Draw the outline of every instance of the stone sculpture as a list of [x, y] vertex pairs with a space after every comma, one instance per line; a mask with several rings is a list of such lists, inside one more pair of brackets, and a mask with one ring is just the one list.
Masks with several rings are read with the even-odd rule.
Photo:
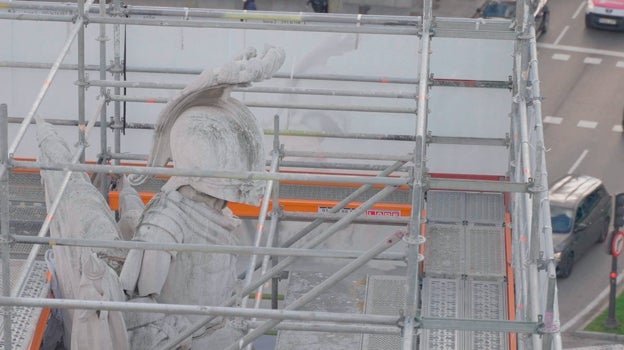
[[[116, 271], [120, 270], [125, 254], [122, 250], [99, 248], [60, 246], [54, 245], [52, 250], [55, 278], [59, 288], [55, 292], [56, 297], [71, 299], [78, 299], [87, 294], [92, 295], [99, 293], [97, 300], [120, 301], [126, 300], [118, 280]], [[73, 172], [71, 176], [50, 226], [50, 236], [54, 238], [80, 238], [104, 240], [120, 240], [119, 231], [113, 215], [104, 199], [91, 183], [89, 177], [84, 173]], [[101, 313], [97, 318], [87, 316], [88, 312], [66, 309], [61, 312], [64, 332], [62, 339], [66, 348], [82, 339], [73, 338], [81, 333], [72, 331], [74, 325], [84, 326], [83, 330], [90, 329], [98, 329], [101, 334], [107, 333], [116, 335], [114, 339], [109, 339], [110, 347], [106, 347], [103, 342], [99, 341], [88, 348], [99, 350], [112, 349], [127, 349], [127, 334], [118, 330], [109, 329], [110, 321], [123, 319], [120, 312]], [[53, 165], [71, 162], [71, 151], [67, 144], [56, 131], [52, 125], [37, 118], [37, 136], [40, 150], [38, 162]], [[41, 170], [45, 193], [46, 204], [49, 209], [62, 186], [64, 175], [63, 171]], [[72, 348], [87, 348], [75, 344]], [[117, 281], [115, 286], [109, 282]], [[54, 350], [56, 344], [50, 344]], [[77, 317], [79, 321], [74, 322]], [[61, 337], [50, 337], [57, 339]]]
[[[248, 49], [239, 57], [219, 68], [206, 70], [167, 104], [159, 116], [148, 162], [148, 166], [165, 166], [171, 159], [178, 168], [235, 171], [263, 171], [264, 164], [263, 136], [255, 117], [244, 104], [230, 96], [231, 87], [270, 78], [284, 62], [284, 52], [280, 49], [268, 46], [260, 56], [255, 49]], [[231, 232], [241, 223], [226, 206], [229, 201], [259, 205], [264, 183], [256, 180], [175, 176], [170, 178], [161, 190], [143, 210], [138, 193], [130, 187], [146, 180], [147, 176], [131, 176], [123, 185], [121, 193], [121, 233], [117, 226], [110, 230], [116, 240], [121, 236], [139, 241], [175, 243], [233, 244], [237, 241]], [[119, 282], [131, 301], [199, 305], [220, 305], [234, 293], [236, 281], [236, 255], [134, 249], [129, 251], [118, 279], [106, 282], [101, 271], [109, 271], [96, 261], [94, 255], [82, 256], [84, 266], [92, 271], [86, 274], [75, 273], [72, 278], [70, 298], [84, 296], [112, 300], [117, 296], [109, 289]], [[166, 342], [195, 321], [194, 316], [147, 313], [125, 313], [124, 317], [128, 334], [128, 346], [132, 349], [151, 349]], [[196, 333], [178, 347], [184, 349], [223, 349], [241, 335], [241, 331], [224, 319], [218, 319]], [[91, 320], [92, 325], [103, 324], [102, 320], [88, 313], [80, 313], [81, 320]], [[117, 336], [118, 329], [109, 329], [110, 336]], [[101, 348], [81, 343], [80, 348]], [[81, 327], [91, 332], [97, 329], [86, 325]], [[89, 280], [97, 283], [88, 285]], [[89, 341], [83, 337], [79, 341]]]

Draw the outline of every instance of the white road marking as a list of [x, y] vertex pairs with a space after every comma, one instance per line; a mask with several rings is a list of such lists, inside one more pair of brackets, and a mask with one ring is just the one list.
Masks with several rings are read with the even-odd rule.
[[577, 18], [580, 13], [586, 6], [586, 1], [582, 0], [575, 12], [571, 18], [573, 19]]
[[563, 119], [564, 118], [551, 116], [546, 116], [543, 120], [544, 123], [555, 124], [561, 124], [561, 123]]
[[586, 57], [583, 62], [587, 64], [592, 64], [597, 65], [601, 63], [602, 61], [602, 59], [600, 58], [590, 57]]
[[619, 125], [614, 125], [612, 129], [612, 131], [617, 132], [623, 132], [624, 130], [622, 126], [622, 125], [617, 124]]
[[591, 55], [600, 55], [613, 57], [624, 58], [624, 52], [620, 51], [616, 51], [595, 49], [564, 45], [557, 45], [545, 43], [537, 43], [538, 48], [553, 49], [555, 50], [572, 52], [583, 53]]
[[624, 61], [619, 61], [616, 63], [616, 67], [620, 68], [624, 68]]
[[558, 45], [562, 39], [563, 37], [569, 29], [569, 27], [567, 24], [563, 29], [562, 31], [554, 42], [554, 45]]
[[568, 174], [570, 174], [574, 173], [576, 169], [580, 164], [586, 155], [587, 155], [588, 151], [589, 150], [585, 149], [576, 161], [568, 171]]
[[571, 56], [567, 54], [555, 53], [554, 55], [553, 53], [552, 59], [557, 60], [564, 61], [568, 61], [570, 57]]
[[589, 128], [593, 129], [596, 128], [596, 127], [598, 123], [593, 121], [588, 121], [582, 120], [578, 122], [577, 127]]

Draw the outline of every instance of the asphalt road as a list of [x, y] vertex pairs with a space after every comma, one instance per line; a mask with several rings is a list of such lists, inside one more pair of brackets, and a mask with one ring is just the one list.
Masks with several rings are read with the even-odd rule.
[[[584, 0], [550, 0], [551, 15], [550, 30], [539, 39], [538, 49], [541, 90], [543, 95], [542, 108], [546, 146], [548, 150], [547, 163], [550, 183], [570, 172], [583, 173], [603, 179], [608, 190], [613, 194], [624, 192], [624, 183], [622, 175], [624, 171], [624, 135], [622, 131], [622, 120], [624, 108], [624, 33], [603, 31], [584, 28]], [[575, 265], [575, 270], [569, 278], [558, 280], [561, 324], [564, 330], [574, 331], [592, 314], [581, 317], [609, 284], [609, 274], [611, 267], [611, 257], [605, 253], [605, 245], [598, 244]], [[579, 346], [578, 339], [564, 337], [564, 347]], [[620, 271], [624, 273], [624, 258], [620, 257], [618, 265]]]

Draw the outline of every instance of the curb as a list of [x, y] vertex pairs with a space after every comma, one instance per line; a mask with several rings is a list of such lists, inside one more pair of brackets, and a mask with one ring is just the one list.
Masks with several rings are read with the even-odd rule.
[[[594, 301], [587, 305], [587, 307], [561, 327], [561, 333], [570, 332], [574, 333], [579, 332], [584, 332], [582, 330], [606, 309], [609, 304], [609, 286], [607, 286], [598, 296]], [[624, 291], [624, 268], [618, 272], [618, 276], [616, 282], [616, 294], [619, 294]], [[575, 331], [579, 329], [582, 331]], [[594, 333], [593, 331], [588, 333]]]
[[607, 341], [613, 341], [621, 344], [617, 344], [624, 349], [624, 345], [620, 345], [624, 342], [624, 335], [608, 333], [595, 332], [585, 331], [573, 331], [572, 334], [579, 337], [588, 338]]

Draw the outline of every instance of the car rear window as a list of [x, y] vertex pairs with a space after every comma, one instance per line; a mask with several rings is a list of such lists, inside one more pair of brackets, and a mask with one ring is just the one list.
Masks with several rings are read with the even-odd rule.
[[551, 221], [552, 229], [553, 233], [568, 233], [571, 231], [573, 223], [573, 211], [567, 208], [551, 207]]

